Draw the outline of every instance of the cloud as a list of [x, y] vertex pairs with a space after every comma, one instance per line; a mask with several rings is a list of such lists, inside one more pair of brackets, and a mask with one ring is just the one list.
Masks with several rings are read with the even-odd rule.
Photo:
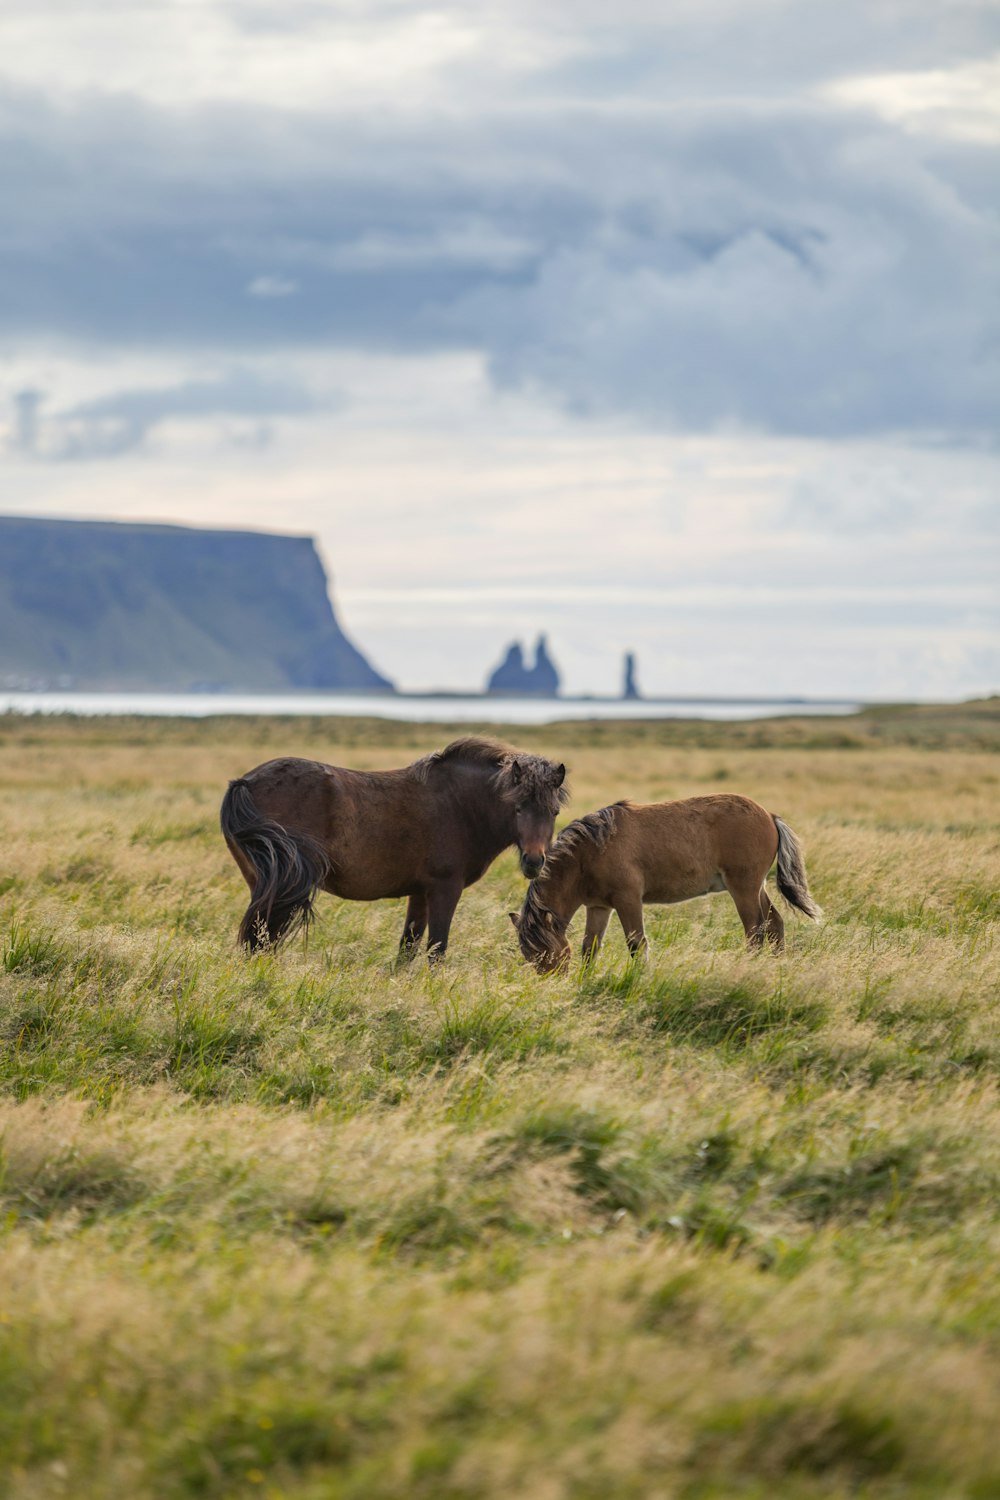
[[949, 70], [931, 68], [918, 71], [850, 77], [829, 85], [825, 93], [833, 100], [869, 109], [914, 131], [929, 131], [995, 146], [1000, 139], [1000, 57], [999, 53]]
[[310, 259], [331, 271], [364, 272], [375, 273], [414, 268], [427, 269], [457, 267], [477, 268], [485, 274], [514, 270], [531, 262], [537, 254], [537, 245], [526, 239], [503, 233], [491, 225], [478, 223], [471, 214], [467, 220], [447, 223], [426, 233], [364, 233], [356, 240], [335, 245], [322, 254], [313, 253]]
[[13, 419], [10, 446], [14, 452], [29, 456], [35, 454], [38, 437], [38, 422], [40, 409], [44, 399], [44, 392], [26, 388], [16, 393], [13, 398]]
[[[140, 448], [155, 428], [171, 419], [203, 420], [220, 416], [265, 419], [281, 416], [301, 416], [337, 405], [335, 398], [321, 399], [295, 383], [262, 378], [251, 371], [235, 370], [214, 379], [189, 381], [169, 386], [140, 388], [116, 392], [56, 411], [47, 421], [40, 417], [45, 394], [27, 390], [15, 396], [15, 418], [10, 446], [14, 452], [55, 460], [80, 460], [116, 457]], [[260, 446], [263, 431], [258, 425], [251, 437], [236, 435], [243, 446]]]
[[294, 295], [298, 289], [298, 283], [288, 277], [277, 275], [261, 275], [254, 278], [246, 287], [246, 291], [249, 296], [267, 298], [281, 298]]
[[337, 0], [202, 0], [193, 10], [188, 0], [147, 0], [141, 8], [128, 0], [36, 0], [33, 5], [0, 10], [1, 71], [13, 82], [67, 93], [105, 90], [120, 95], [135, 93], [168, 106], [243, 100], [259, 107], [318, 112], [349, 101], [388, 113], [420, 106], [460, 108], [463, 116], [528, 92], [561, 104], [587, 97], [649, 98], [669, 101], [783, 97], [847, 75], [951, 68], [986, 57], [1000, 45], [1000, 18], [993, 0], [905, 0], [839, 0], [728, 0], [620, 0], [612, 10], [599, 0], [490, 0], [472, 7], [462, 0]]
[[[969, 5], [943, 21], [940, 6], [915, 0], [904, 26], [894, 7], [736, 4], [734, 0], [663, 7], [630, 0], [610, 28], [604, 7], [583, 0], [569, 28], [562, 7], [510, 0], [469, 18], [454, 4], [434, 10], [451, 39], [427, 40], [427, 64], [442, 81], [436, 98], [401, 93], [379, 111], [342, 97], [327, 105], [157, 104], [137, 96], [63, 93], [57, 105], [25, 87], [0, 94], [0, 195], [19, 207], [0, 227], [1, 335], [16, 343], [55, 337], [91, 347], [187, 351], [191, 359], [298, 349], [481, 352], [497, 387], [535, 392], [570, 411], [622, 416], [645, 427], [691, 431], [746, 429], [797, 435], [938, 434], [957, 442], [996, 440], [1000, 374], [999, 237], [992, 152], [974, 130], [933, 132], [940, 108], [924, 109], [913, 81], [933, 63], [934, 101], [945, 100], [998, 30], [989, 6]], [[238, 47], [257, 48], [273, 32], [311, 64], [349, 27], [355, 46], [429, 18], [400, 5], [283, 8], [260, 0], [248, 9], [212, 5], [204, 36], [235, 39], [232, 72], [252, 92], [259, 75]], [[134, 446], [150, 428], [139, 415], [104, 416], [111, 442]], [[917, 97], [920, 130], [897, 100]]]

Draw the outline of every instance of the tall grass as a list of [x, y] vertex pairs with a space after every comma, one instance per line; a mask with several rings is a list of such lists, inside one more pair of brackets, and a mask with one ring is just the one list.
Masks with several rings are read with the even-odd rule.
[[215, 829], [225, 780], [279, 749], [357, 765], [396, 765], [441, 742], [448, 732], [368, 721], [183, 724], [0, 720], [0, 1472], [11, 1497], [447, 1497], [986, 1497], [1000, 1493], [995, 1413], [1000, 1399], [1000, 1122], [998, 714], [987, 705], [957, 713], [878, 714], [832, 726], [570, 726], [509, 736], [569, 761], [576, 813], [616, 798], [680, 796], [720, 787], [747, 792], [784, 816], [802, 836], [824, 926], [789, 921], [787, 954], [748, 957], [727, 896], [650, 912], [651, 961], [636, 967], [614, 929], [596, 967], [541, 981], [520, 959], [506, 915], [524, 889], [510, 855], [462, 898], [446, 964], [395, 966], [400, 909], [321, 901], [310, 942], [248, 960], [233, 945], [246, 891]]

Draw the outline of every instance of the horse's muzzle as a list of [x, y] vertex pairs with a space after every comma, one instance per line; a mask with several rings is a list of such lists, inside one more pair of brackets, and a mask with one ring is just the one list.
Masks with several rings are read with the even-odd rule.
[[545, 861], [545, 855], [521, 852], [520, 859], [521, 872], [530, 880], [536, 878], [542, 871]]

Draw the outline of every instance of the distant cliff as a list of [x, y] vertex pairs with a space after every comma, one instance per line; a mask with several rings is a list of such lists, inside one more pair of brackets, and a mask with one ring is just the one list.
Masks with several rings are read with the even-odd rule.
[[541, 697], [556, 697], [560, 686], [559, 672], [548, 654], [546, 636], [540, 635], [536, 644], [534, 665], [529, 668], [526, 663], [520, 643], [514, 642], [508, 647], [503, 660], [488, 678], [486, 692], [493, 695], [511, 695]]
[[0, 685], [42, 687], [47, 685], [96, 690], [189, 690], [394, 689], [344, 636], [333, 611], [323, 567], [311, 537], [159, 526], [0, 517]]

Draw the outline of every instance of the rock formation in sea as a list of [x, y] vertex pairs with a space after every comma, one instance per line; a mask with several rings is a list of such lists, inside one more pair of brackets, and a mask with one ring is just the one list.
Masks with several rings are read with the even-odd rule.
[[489, 695], [545, 697], [558, 696], [560, 681], [558, 670], [548, 653], [546, 636], [542, 634], [538, 638], [535, 649], [535, 660], [531, 667], [527, 666], [521, 644], [515, 641], [508, 646], [502, 661], [489, 677], [486, 690]]
[[622, 699], [629, 701], [639, 700], [641, 696], [636, 679], [636, 658], [634, 652], [626, 652], [624, 659], [624, 669]]
[[171, 691], [395, 690], [344, 635], [335, 615], [322, 562], [311, 537], [150, 525], [0, 517], [0, 685], [11, 687]]

